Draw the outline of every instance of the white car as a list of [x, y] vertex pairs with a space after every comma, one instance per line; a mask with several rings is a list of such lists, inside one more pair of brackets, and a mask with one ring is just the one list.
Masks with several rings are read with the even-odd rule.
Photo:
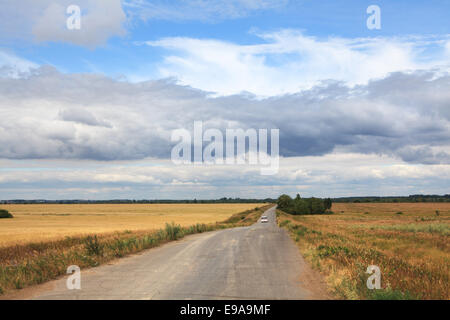
[[261, 223], [267, 223], [268, 221], [267, 216], [262, 216], [261, 219]]

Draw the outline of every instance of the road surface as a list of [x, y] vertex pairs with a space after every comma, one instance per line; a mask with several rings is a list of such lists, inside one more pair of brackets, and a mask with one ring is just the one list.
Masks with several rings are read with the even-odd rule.
[[274, 207], [265, 212], [269, 223], [256, 222], [253, 226], [228, 229], [188, 236], [181, 240], [169, 243], [157, 248], [147, 250], [139, 254], [120, 259], [109, 264], [81, 271], [81, 290], [67, 290], [66, 285], [66, 277], [29, 289], [25, 289], [14, 298], [27, 299], [327, 299], [323, 281], [318, 274], [310, 269], [301, 256], [298, 249], [285, 231], [276, 225]]

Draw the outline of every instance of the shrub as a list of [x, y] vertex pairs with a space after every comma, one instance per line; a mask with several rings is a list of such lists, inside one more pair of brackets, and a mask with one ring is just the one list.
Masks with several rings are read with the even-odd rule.
[[303, 237], [307, 232], [308, 234], [308, 228], [305, 227], [301, 225], [298, 225], [298, 227], [296, 231], [295, 232], [299, 237]]
[[88, 255], [95, 255], [99, 256], [102, 255], [103, 251], [103, 245], [100, 244], [98, 240], [97, 235], [93, 235], [95, 236], [88, 236], [84, 241], [84, 246]]
[[0, 218], [13, 218], [13, 215], [6, 210], [2, 209], [0, 209]]

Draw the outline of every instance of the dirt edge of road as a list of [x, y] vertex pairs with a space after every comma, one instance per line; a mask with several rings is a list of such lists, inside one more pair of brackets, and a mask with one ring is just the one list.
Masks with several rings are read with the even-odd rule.
[[277, 225], [283, 230], [292, 241], [295, 245], [301, 256], [304, 264], [302, 276], [300, 277], [299, 282], [307, 289], [312, 293], [311, 300], [335, 300], [336, 298], [332, 292], [332, 290], [328, 284], [324, 275], [319, 271], [313, 268], [309, 262], [304, 258], [302, 254], [294, 240], [292, 235], [283, 227], [279, 226], [280, 221], [277, 214]]

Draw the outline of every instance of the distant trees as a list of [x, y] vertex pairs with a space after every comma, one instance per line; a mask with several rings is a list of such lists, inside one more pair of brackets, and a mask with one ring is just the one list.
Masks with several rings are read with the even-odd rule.
[[2, 209], [0, 209], [0, 218], [13, 218], [13, 215], [6, 210]]
[[322, 214], [331, 209], [332, 203], [330, 198], [325, 199], [315, 198], [301, 198], [298, 193], [294, 200], [288, 195], [284, 194], [279, 197], [277, 201], [277, 205], [279, 209], [291, 214], [297, 215], [318, 214]]
[[275, 203], [276, 199], [269, 198], [261, 199], [252, 199], [248, 198], [244, 199], [238, 198], [228, 198], [224, 197], [219, 199], [192, 199], [181, 200], [159, 199], [149, 200], [143, 199], [139, 200], [133, 199], [122, 199], [100, 200], [23, 200], [19, 199], [13, 200], [0, 200], [0, 204], [130, 204], [134, 203], [147, 204], [171, 204], [178, 203], [182, 204], [197, 203], [205, 203], [209, 204], [220, 203]]
[[277, 201], [277, 205], [280, 209], [283, 208], [290, 208], [294, 206], [294, 200], [288, 195], [284, 194], [280, 196]]
[[446, 194], [444, 195], [417, 195], [401, 196], [369, 197], [349, 197], [335, 198], [331, 200], [336, 203], [368, 203], [372, 202], [379, 203], [405, 203], [428, 202], [450, 202], [450, 194]]

